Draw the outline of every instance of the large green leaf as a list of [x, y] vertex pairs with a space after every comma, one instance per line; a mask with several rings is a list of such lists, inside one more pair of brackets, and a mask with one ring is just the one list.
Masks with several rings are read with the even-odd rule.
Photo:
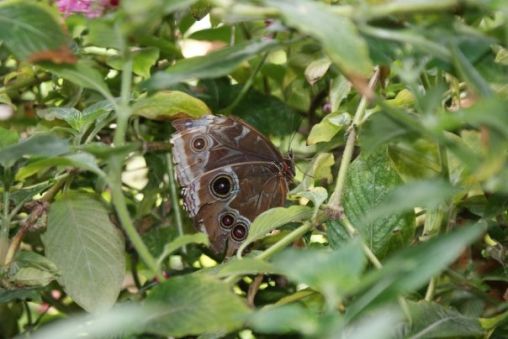
[[6, 167], [10, 167], [18, 160], [25, 156], [54, 156], [69, 152], [69, 145], [67, 140], [59, 138], [53, 135], [47, 134], [39, 134], [16, 144], [12, 144], [0, 150], [0, 165]]
[[37, 61], [41, 60], [59, 62], [70, 61], [74, 58], [69, 47], [70, 40], [64, 32], [61, 25], [54, 16], [50, 12], [48, 8], [36, 2], [16, 1], [4, 1], [0, 6], [0, 40], [3, 41], [16, 57], [22, 60], [32, 60]]
[[349, 316], [353, 316], [367, 305], [371, 304], [375, 301], [379, 302], [391, 300], [402, 294], [410, 293], [420, 288], [454, 261], [464, 250], [470, 244], [477, 239], [486, 230], [486, 226], [483, 222], [472, 225], [466, 226], [447, 234], [441, 235], [417, 246], [402, 250], [385, 262], [381, 270], [373, 271], [364, 277], [358, 288], [371, 285], [370, 290], [348, 308]]
[[416, 181], [403, 185], [397, 187], [385, 193], [382, 201], [376, 206], [370, 209], [364, 216], [359, 224], [365, 223], [369, 224], [373, 222], [377, 219], [383, 219], [389, 217], [390, 215], [403, 213], [408, 211], [411, 213], [416, 207], [429, 209], [433, 209], [443, 204], [455, 194], [459, 192], [456, 188], [452, 187], [448, 182], [439, 178], [437, 179]]
[[288, 304], [286, 305], [267, 307], [261, 309], [253, 314], [248, 320], [248, 325], [256, 330], [257, 332], [271, 334], [275, 333], [279, 334], [295, 332], [299, 332], [307, 336], [315, 335], [319, 328], [318, 316], [310, 310], [299, 304]]
[[74, 129], [78, 131], [82, 131], [95, 121], [102, 118], [114, 108], [109, 104], [107, 104], [102, 101], [90, 106], [83, 111], [82, 112], [72, 107], [52, 107], [37, 111], [38, 116], [50, 121], [54, 119], [64, 120]]
[[115, 302], [121, 289], [125, 271], [124, 246], [124, 240], [120, 233], [111, 222], [107, 210], [103, 204], [90, 195], [75, 193], [66, 195], [52, 204], [49, 211], [47, 231], [43, 234], [42, 239], [45, 245], [46, 256], [55, 263], [61, 274], [59, 281], [73, 300], [89, 312], [98, 312], [111, 307]]
[[291, 280], [305, 284], [321, 292], [332, 304], [355, 288], [360, 281], [360, 277], [366, 265], [366, 259], [363, 253], [359, 242], [351, 242], [336, 250], [320, 249], [322, 250], [314, 249], [303, 250], [287, 249], [275, 258], [273, 264], [278, 270], [288, 276]]
[[260, 41], [258, 42], [250, 42], [242, 43], [213, 52], [206, 55], [182, 60], [178, 62], [163, 72], [158, 72], [149, 79], [142, 83], [142, 87], [150, 90], [166, 88], [186, 80], [197, 79], [214, 78], [228, 74], [243, 62], [263, 52], [278, 47], [277, 43], [273, 41]]
[[93, 338], [118, 338], [131, 337], [127, 334], [133, 334], [138, 333], [145, 323], [147, 318], [155, 311], [134, 303], [117, 305], [113, 308], [97, 314], [74, 313], [62, 319], [55, 319], [51, 323], [47, 323], [36, 331], [30, 335], [32, 339], [45, 339], [49, 338], [56, 339], [62, 339], [75, 338], [78, 333], [82, 333], [84, 337]]
[[480, 325], [478, 318], [465, 315], [461, 313], [449, 306], [447, 307], [434, 303], [423, 301], [417, 303], [409, 301], [408, 304], [412, 320], [412, 323], [404, 337], [413, 339], [422, 338], [451, 337], [460, 337], [479, 336], [484, 333]]
[[209, 276], [194, 274], [172, 278], [155, 287], [147, 299], [148, 305], [159, 306], [161, 310], [151, 316], [151, 320], [145, 330], [149, 332], [165, 336], [172, 336], [179, 337], [189, 335], [196, 335], [204, 333], [228, 332], [240, 327], [249, 312], [247, 307], [238, 296], [233, 293], [228, 285]]
[[105, 98], [113, 102], [114, 100], [106, 83], [103, 76], [92, 64], [91, 64], [82, 60], [77, 63], [72, 65], [57, 64], [43, 63], [42, 66], [47, 70], [53, 73], [82, 87], [95, 90], [102, 94]]
[[189, 116], [193, 118], [198, 118], [206, 114], [210, 114], [210, 110], [204, 102], [183, 92], [177, 91], [161, 91], [152, 96], [139, 99], [132, 107], [133, 114], [145, 117], [146, 118], [156, 120], [168, 120], [183, 115]]
[[349, 75], [358, 75], [368, 77], [372, 69], [372, 65], [370, 60], [366, 43], [361, 35], [359, 35], [355, 26], [349, 18], [332, 13], [331, 7], [318, 2], [303, 0], [277, 0], [275, 1], [267, 1], [267, 4], [279, 9], [281, 14], [288, 24], [313, 37], [320, 41], [329, 57], [339, 68]]
[[[159, 49], [152, 47], [147, 47], [132, 52], [133, 72], [138, 75], [148, 78], [150, 74], [151, 67], [156, 63], [159, 58]], [[124, 62], [124, 59], [118, 56], [113, 56], [107, 61], [110, 66], [116, 69], [121, 70], [122, 66]]]
[[104, 179], [106, 175], [98, 166], [95, 158], [92, 154], [84, 152], [78, 152], [68, 155], [41, 159], [30, 163], [24, 167], [20, 168], [16, 174], [16, 180], [22, 180], [50, 167], [62, 167], [66, 168], [69, 167], [77, 168], [93, 172]]
[[[415, 218], [413, 211], [407, 211], [385, 215], [381, 218], [371, 219], [367, 223], [365, 221], [371, 210], [375, 208], [385, 199], [393, 188], [402, 184], [402, 180], [392, 167], [386, 153], [386, 148], [367, 157], [361, 156], [354, 161], [348, 169], [342, 203], [346, 214], [350, 221], [356, 228], [369, 246], [378, 256], [383, 256], [392, 248], [403, 246], [407, 244], [414, 231]], [[339, 222], [332, 221], [328, 223], [328, 231], [330, 243], [334, 247], [338, 246], [349, 237]]]

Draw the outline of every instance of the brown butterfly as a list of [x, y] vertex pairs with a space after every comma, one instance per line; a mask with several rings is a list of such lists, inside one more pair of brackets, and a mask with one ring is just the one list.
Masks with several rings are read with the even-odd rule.
[[251, 223], [259, 214], [271, 208], [284, 205], [289, 184], [294, 177], [294, 163], [291, 155], [284, 157], [269, 140], [254, 128], [239, 118], [208, 115], [196, 120], [188, 119], [179, 119], [172, 122], [177, 131], [170, 137], [173, 147], [173, 158], [176, 168], [176, 176], [181, 186], [185, 209], [193, 219], [196, 228], [208, 234], [213, 250], [219, 254], [232, 255], [247, 237]]

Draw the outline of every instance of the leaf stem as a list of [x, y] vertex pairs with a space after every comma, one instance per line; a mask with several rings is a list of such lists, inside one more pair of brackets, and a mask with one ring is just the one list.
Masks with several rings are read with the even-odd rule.
[[[174, 174], [174, 167], [172, 162], [172, 158], [169, 152], [166, 157], [167, 162], [168, 166], [168, 175], [169, 179], [168, 180], [170, 191], [171, 202], [173, 210], [175, 217], [176, 226], [177, 226], [178, 235], [181, 236], [184, 234], [182, 218], [181, 212], [179, 204], [179, 199], [176, 188], [176, 184]], [[183, 245], [182, 250], [184, 254], [187, 254], [187, 249], [186, 245]]]
[[306, 233], [314, 227], [314, 223], [307, 221], [297, 228], [295, 229], [277, 242], [261, 253], [255, 257], [256, 259], [263, 260], [268, 258], [272, 256], [289, 245], [295, 240], [301, 237]]
[[9, 240], [9, 227], [10, 223], [9, 208], [9, 191], [4, 184], [3, 197], [3, 214], [1, 222], [0, 235], [0, 267], [4, 264], [6, 256], [8, 252]]
[[250, 75], [248, 79], [245, 83], [240, 92], [236, 97], [234, 101], [228, 106], [220, 111], [222, 112], [220, 113], [225, 113], [225, 114], [229, 113], [238, 105], [248, 92], [252, 85], [256, 76], [265, 62], [267, 58], [269, 53], [267, 52], [265, 53], [264, 53], [260, 61], [256, 66], [256, 67]]
[[[155, 276], [156, 275], [162, 282], [164, 278], [157, 268], [156, 262], [138, 233], [130, 216], [122, 189], [121, 177], [124, 159], [122, 155], [116, 155], [111, 158], [110, 163], [109, 184], [111, 189], [112, 203], [115, 209], [121, 224], [129, 239], [141, 258]], [[120, 147], [125, 144], [125, 140], [129, 116], [131, 111], [129, 106], [133, 63], [132, 58], [127, 51], [125, 54], [125, 60], [122, 67], [122, 72], [121, 93], [120, 102], [116, 110], [117, 120], [117, 126], [114, 136], [114, 141], [115, 147]]]
[[[367, 244], [361, 238], [361, 245], [364, 252], [372, 264], [376, 269], [380, 269], [382, 268], [382, 264]], [[348, 218], [344, 215], [341, 219], [342, 222], [349, 236], [352, 238], [356, 237], [358, 234], [357, 230], [355, 228], [351, 223]]]
[[[351, 161], [356, 140], [356, 128], [360, 125], [363, 120], [367, 106], [367, 97], [363, 96], [354, 115], [353, 121], [349, 129], [349, 132], [337, 177], [337, 180], [335, 188], [328, 202], [328, 207], [334, 215], [340, 215], [341, 207], [341, 201], [347, 173], [349, 165]], [[377, 67], [369, 82], [369, 89], [373, 90], [379, 79], [380, 71]]]

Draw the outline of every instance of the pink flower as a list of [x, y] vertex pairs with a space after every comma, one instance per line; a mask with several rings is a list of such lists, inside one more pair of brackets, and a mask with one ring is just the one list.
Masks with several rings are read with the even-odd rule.
[[109, 8], [115, 7], [119, 4], [119, 0], [56, 0], [57, 5], [60, 11], [66, 16], [67, 16], [73, 13], [82, 13], [88, 17], [92, 18], [100, 16]]

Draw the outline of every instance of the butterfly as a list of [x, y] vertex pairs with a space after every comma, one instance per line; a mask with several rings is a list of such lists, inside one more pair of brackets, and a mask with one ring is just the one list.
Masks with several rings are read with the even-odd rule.
[[183, 206], [193, 220], [196, 228], [208, 235], [212, 249], [218, 254], [232, 255], [248, 236], [250, 225], [259, 214], [271, 208], [284, 205], [289, 186], [295, 174], [292, 154], [284, 157], [269, 140], [253, 127], [237, 117], [207, 115], [197, 119], [176, 119], [172, 123], [176, 130], [170, 141], [173, 146], [173, 158], [177, 180], [182, 188]]

